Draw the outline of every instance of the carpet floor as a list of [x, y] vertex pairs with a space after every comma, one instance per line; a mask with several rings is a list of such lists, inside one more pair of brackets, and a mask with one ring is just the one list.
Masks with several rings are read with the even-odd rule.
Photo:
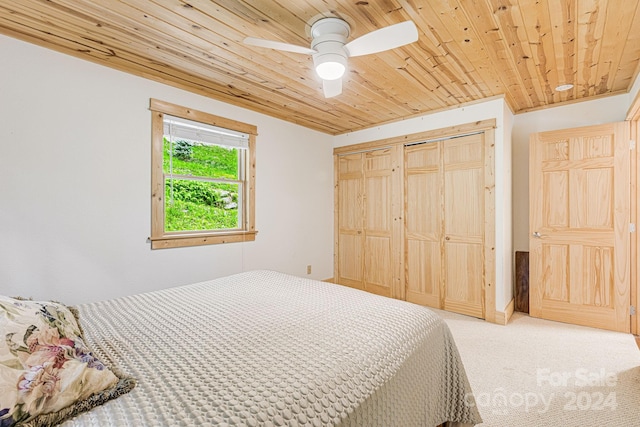
[[483, 427], [522, 426], [540, 427], [589, 426], [640, 426], [640, 351], [632, 335], [607, 331], [533, 318], [521, 313], [515, 313], [507, 326], [496, 325], [471, 317], [435, 310], [445, 319], [454, 336], [472, 387], [476, 404], [484, 420]]

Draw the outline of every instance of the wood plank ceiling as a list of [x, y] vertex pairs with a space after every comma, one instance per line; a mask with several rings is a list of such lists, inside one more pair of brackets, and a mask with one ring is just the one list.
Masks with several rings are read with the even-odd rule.
[[[502, 95], [515, 113], [564, 102], [628, 92], [637, 75], [640, 56], [640, 0], [206, 0], [0, 0], [0, 33], [178, 87], [331, 134], [338, 134]], [[246, 35], [309, 46], [309, 25], [322, 16], [338, 16], [348, 21], [352, 28], [350, 40], [381, 27], [412, 19], [420, 29], [418, 42], [387, 52], [349, 59], [348, 71], [343, 80], [343, 93], [335, 98], [325, 99], [310, 56], [243, 45]], [[569, 82], [575, 86], [567, 92], [557, 92], [553, 88]]]

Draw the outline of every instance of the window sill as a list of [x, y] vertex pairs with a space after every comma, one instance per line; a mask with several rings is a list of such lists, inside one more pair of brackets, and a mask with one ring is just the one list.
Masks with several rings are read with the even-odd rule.
[[240, 231], [236, 232], [228, 232], [205, 234], [192, 234], [170, 235], [159, 237], [151, 237], [151, 249], [162, 249], [180, 247], [184, 247], [219, 244], [254, 241], [257, 231]]

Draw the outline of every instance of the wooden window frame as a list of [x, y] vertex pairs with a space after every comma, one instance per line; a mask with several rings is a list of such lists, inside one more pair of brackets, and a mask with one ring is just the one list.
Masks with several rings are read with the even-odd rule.
[[[255, 151], [255, 142], [257, 134], [256, 126], [217, 116], [155, 99], [150, 99], [150, 108], [152, 115], [151, 196], [151, 249], [158, 249], [253, 241], [257, 233], [255, 229], [255, 172], [256, 168]], [[165, 214], [165, 195], [163, 173], [163, 123], [165, 114], [181, 118], [224, 128], [248, 134], [249, 141], [243, 199], [242, 207], [243, 211], [242, 215], [243, 221], [238, 230], [171, 232], [166, 232], [164, 228]]]

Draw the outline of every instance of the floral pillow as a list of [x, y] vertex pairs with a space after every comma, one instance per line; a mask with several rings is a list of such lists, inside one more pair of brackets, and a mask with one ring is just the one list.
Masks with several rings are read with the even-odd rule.
[[131, 390], [135, 384], [134, 380], [117, 375], [93, 355], [85, 343], [78, 322], [69, 308], [60, 303], [22, 300], [0, 296], [0, 427], [53, 425], [92, 408]]

